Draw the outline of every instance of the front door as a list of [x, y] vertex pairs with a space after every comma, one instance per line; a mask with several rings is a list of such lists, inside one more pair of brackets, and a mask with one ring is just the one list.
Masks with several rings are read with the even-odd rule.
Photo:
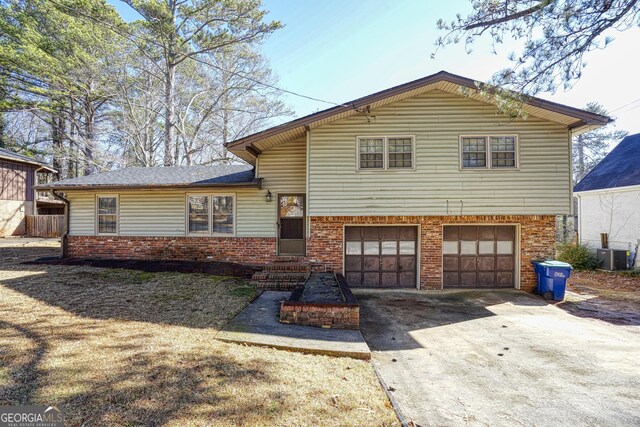
[[278, 254], [284, 256], [305, 256], [305, 195], [278, 195]]

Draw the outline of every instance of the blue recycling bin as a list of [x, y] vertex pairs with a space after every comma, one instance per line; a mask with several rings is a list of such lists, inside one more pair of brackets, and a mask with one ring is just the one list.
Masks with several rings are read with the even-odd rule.
[[545, 297], [545, 299], [552, 299], [556, 301], [560, 301], [564, 300], [566, 288], [566, 281], [570, 276], [572, 269], [571, 265], [564, 262], [550, 260], [552, 261], [533, 262], [535, 271], [538, 279], [537, 284], [537, 293]]

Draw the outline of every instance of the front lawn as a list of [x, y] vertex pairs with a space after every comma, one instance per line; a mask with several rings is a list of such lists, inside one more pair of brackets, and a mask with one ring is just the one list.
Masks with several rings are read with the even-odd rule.
[[37, 404], [63, 406], [68, 425], [392, 425], [399, 424], [369, 363], [350, 359], [305, 355], [276, 350], [223, 343], [213, 339], [218, 330], [255, 296], [255, 292], [244, 279], [193, 274], [143, 272], [67, 266], [21, 265], [20, 261], [53, 254], [56, 248], [35, 243], [27, 246], [0, 247], [0, 405]]

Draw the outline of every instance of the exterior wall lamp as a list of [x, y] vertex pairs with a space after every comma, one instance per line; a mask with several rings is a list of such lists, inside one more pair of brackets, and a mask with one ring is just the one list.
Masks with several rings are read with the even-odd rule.
[[268, 189], [268, 191], [265, 198], [267, 203], [272, 202], [273, 198], [272, 199], [272, 194]]

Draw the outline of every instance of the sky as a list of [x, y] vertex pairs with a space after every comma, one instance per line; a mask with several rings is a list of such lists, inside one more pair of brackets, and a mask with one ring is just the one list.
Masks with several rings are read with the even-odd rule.
[[[498, 48], [498, 53], [494, 54], [488, 37], [475, 43], [473, 52], [469, 55], [461, 44], [442, 48], [432, 60], [435, 39], [443, 33], [436, 28], [437, 19], [451, 20], [459, 13], [466, 15], [471, 12], [470, 1], [464, 0], [263, 0], [265, 9], [269, 11], [267, 19], [280, 21], [285, 27], [273, 34], [263, 43], [262, 52], [269, 60], [272, 68], [279, 79], [279, 87], [312, 97], [338, 103], [342, 103], [443, 70], [481, 81], [488, 81], [493, 73], [509, 65], [508, 54], [519, 47], [513, 40]], [[606, 49], [591, 52], [585, 56], [587, 66], [580, 81], [567, 91], [560, 87], [554, 94], [542, 93], [538, 97], [581, 108], [594, 101], [603, 105], [616, 120], [616, 126], [632, 133], [640, 133], [640, 85], [635, 84], [639, 68], [640, 27], [622, 32], [611, 32], [614, 40]], [[283, 98], [298, 117], [333, 106], [332, 105], [285, 94]], [[109, 0], [127, 20], [137, 19], [135, 13], [123, 1]]]

